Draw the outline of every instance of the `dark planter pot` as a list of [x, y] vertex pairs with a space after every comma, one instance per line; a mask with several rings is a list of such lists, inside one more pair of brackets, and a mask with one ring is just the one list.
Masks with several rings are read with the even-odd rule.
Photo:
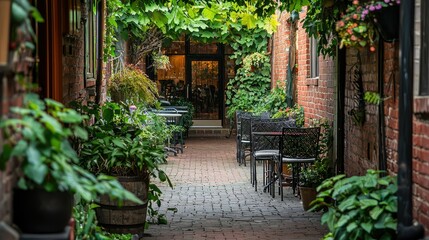
[[13, 196], [13, 221], [20, 229], [24, 233], [54, 233], [63, 232], [65, 228], [68, 224], [71, 218], [73, 202], [73, 196], [68, 192], [47, 192], [41, 189], [33, 190], [28, 190], [14, 189]]
[[122, 176], [118, 177], [118, 180], [125, 189], [131, 192], [144, 202], [144, 204], [139, 204], [129, 201], [124, 201], [122, 205], [119, 205], [117, 201], [111, 199], [106, 195], [100, 197], [100, 201], [97, 203], [99, 207], [95, 209], [98, 223], [101, 226], [108, 232], [125, 234], [126, 233], [142, 235], [144, 233], [147, 211], [147, 206], [149, 186], [149, 174], [146, 176]]
[[381, 10], [374, 13], [374, 23], [383, 40], [387, 42], [391, 42], [395, 41], [399, 39], [399, 20], [400, 6], [398, 5], [393, 5], [395, 6], [386, 7], [381, 9]]
[[304, 187], [300, 187], [300, 190], [301, 198], [304, 210], [306, 211], [312, 207], [310, 205], [311, 203], [313, 201], [316, 199], [317, 193], [316, 188]]

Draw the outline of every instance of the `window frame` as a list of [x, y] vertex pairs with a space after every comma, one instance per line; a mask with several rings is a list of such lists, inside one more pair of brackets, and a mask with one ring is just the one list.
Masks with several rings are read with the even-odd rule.
[[318, 78], [320, 74], [319, 67], [319, 55], [317, 49], [318, 45], [318, 41], [314, 37], [310, 37], [309, 40], [310, 66], [310, 78]]

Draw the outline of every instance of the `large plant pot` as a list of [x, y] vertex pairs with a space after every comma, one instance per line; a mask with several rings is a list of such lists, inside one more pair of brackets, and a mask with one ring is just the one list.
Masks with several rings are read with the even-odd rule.
[[300, 190], [301, 198], [304, 210], [306, 211], [311, 208], [310, 205], [310, 203], [316, 199], [317, 193], [316, 188], [304, 187], [300, 187]]
[[106, 229], [106, 231], [113, 233], [120, 233], [143, 234], [146, 220], [149, 183], [149, 173], [148, 176], [124, 176], [118, 177], [118, 180], [124, 188], [131, 192], [144, 202], [144, 204], [139, 204], [129, 201], [124, 201], [120, 207], [117, 201], [113, 201], [107, 196], [102, 196], [98, 204], [101, 207], [95, 208], [98, 224]]
[[20, 229], [23, 233], [54, 233], [63, 232], [65, 228], [68, 224], [71, 218], [73, 202], [73, 196], [68, 192], [47, 192], [41, 189], [33, 190], [14, 189], [13, 196], [13, 221]]
[[383, 40], [387, 42], [392, 42], [399, 39], [399, 17], [400, 7], [399, 5], [395, 5], [393, 6], [385, 7], [380, 10], [381, 11], [376, 11], [374, 14], [375, 16], [373, 20], [375, 25]]

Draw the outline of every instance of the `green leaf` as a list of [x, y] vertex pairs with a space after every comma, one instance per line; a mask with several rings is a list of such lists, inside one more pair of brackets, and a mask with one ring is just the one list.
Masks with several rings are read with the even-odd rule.
[[378, 201], [371, 199], [363, 199], [359, 201], [361, 209], [365, 209], [369, 207], [376, 206], [378, 205]]
[[361, 227], [368, 233], [370, 234], [373, 228], [373, 227], [372, 223], [366, 222], [365, 223], [361, 223]]
[[165, 182], [167, 180], [167, 176], [164, 171], [160, 170], [158, 176], [159, 174], [159, 178], [161, 182]]
[[75, 126], [74, 129], [74, 135], [79, 138], [85, 140], [89, 139], [88, 138], [88, 134], [86, 130], [78, 126]]
[[44, 164], [41, 162], [40, 153], [33, 145], [29, 145], [26, 151], [27, 159], [28, 162], [33, 165], [37, 165]]
[[248, 29], [252, 29], [256, 27], [257, 18], [256, 15], [250, 14], [244, 14], [241, 20], [241, 21], [243, 25], [247, 26]]
[[343, 212], [344, 211], [347, 209], [349, 209], [353, 208], [356, 202], [357, 202], [356, 197], [356, 195], [353, 195], [349, 197], [344, 201], [343, 201], [339, 204], [338, 209]]
[[206, 18], [210, 20], [213, 20], [216, 15], [216, 13], [213, 9], [209, 8], [206, 8], [202, 11], [202, 15]]
[[42, 184], [48, 172], [48, 170], [47, 166], [42, 164], [38, 165], [29, 164], [24, 167], [24, 173], [28, 178], [32, 180], [37, 184]]
[[347, 228], [347, 232], [351, 232], [357, 228], [359, 226], [355, 223], [357, 222], [352, 222], [347, 226], [346, 230]]
[[370, 212], [371, 213], [369, 213], [371, 217], [373, 220], [377, 220], [377, 218], [381, 215], [379, 214], [383, 213], [383, 209], [377, 206], [378, 207], [373, 208]]
[[346, 215], [342, 215], [338, 221], [336, 225], [337, 228], [339, 228], [343, 226], [348, 223], [349, 219], [350, 221], [350, 216]]
[[33, 7], [31, 11], [31, 14], [33, 18], [34, 18], [36, 22], [41, 23], [45, 22], [44, 21], [43, 17], [42, 16], [38, 10], [36, 10], [38, 9]]
[[10, 159], [11, 155], [13, 149], [12, 148], [9, 144], [4, 144], [3, 147], [2, 151], [0, 155], [0, 170], [5, 170], [7, 161]]

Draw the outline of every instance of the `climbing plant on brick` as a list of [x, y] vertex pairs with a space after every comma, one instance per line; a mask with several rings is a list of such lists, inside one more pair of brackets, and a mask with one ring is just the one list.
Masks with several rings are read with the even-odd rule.
[[237, 70], [236, 77], [228, 82], [226, 91], [227, 99], [226, 103], [228, 106], [227, 116], [232, 119], [237, 110], [252, 111], [257, 107], [259, 102], [270, 93], [271, 73], [270, 57], [263, 52], [260, 53], [254, 53], [247, 56], [243, 59], [243, 66]]

